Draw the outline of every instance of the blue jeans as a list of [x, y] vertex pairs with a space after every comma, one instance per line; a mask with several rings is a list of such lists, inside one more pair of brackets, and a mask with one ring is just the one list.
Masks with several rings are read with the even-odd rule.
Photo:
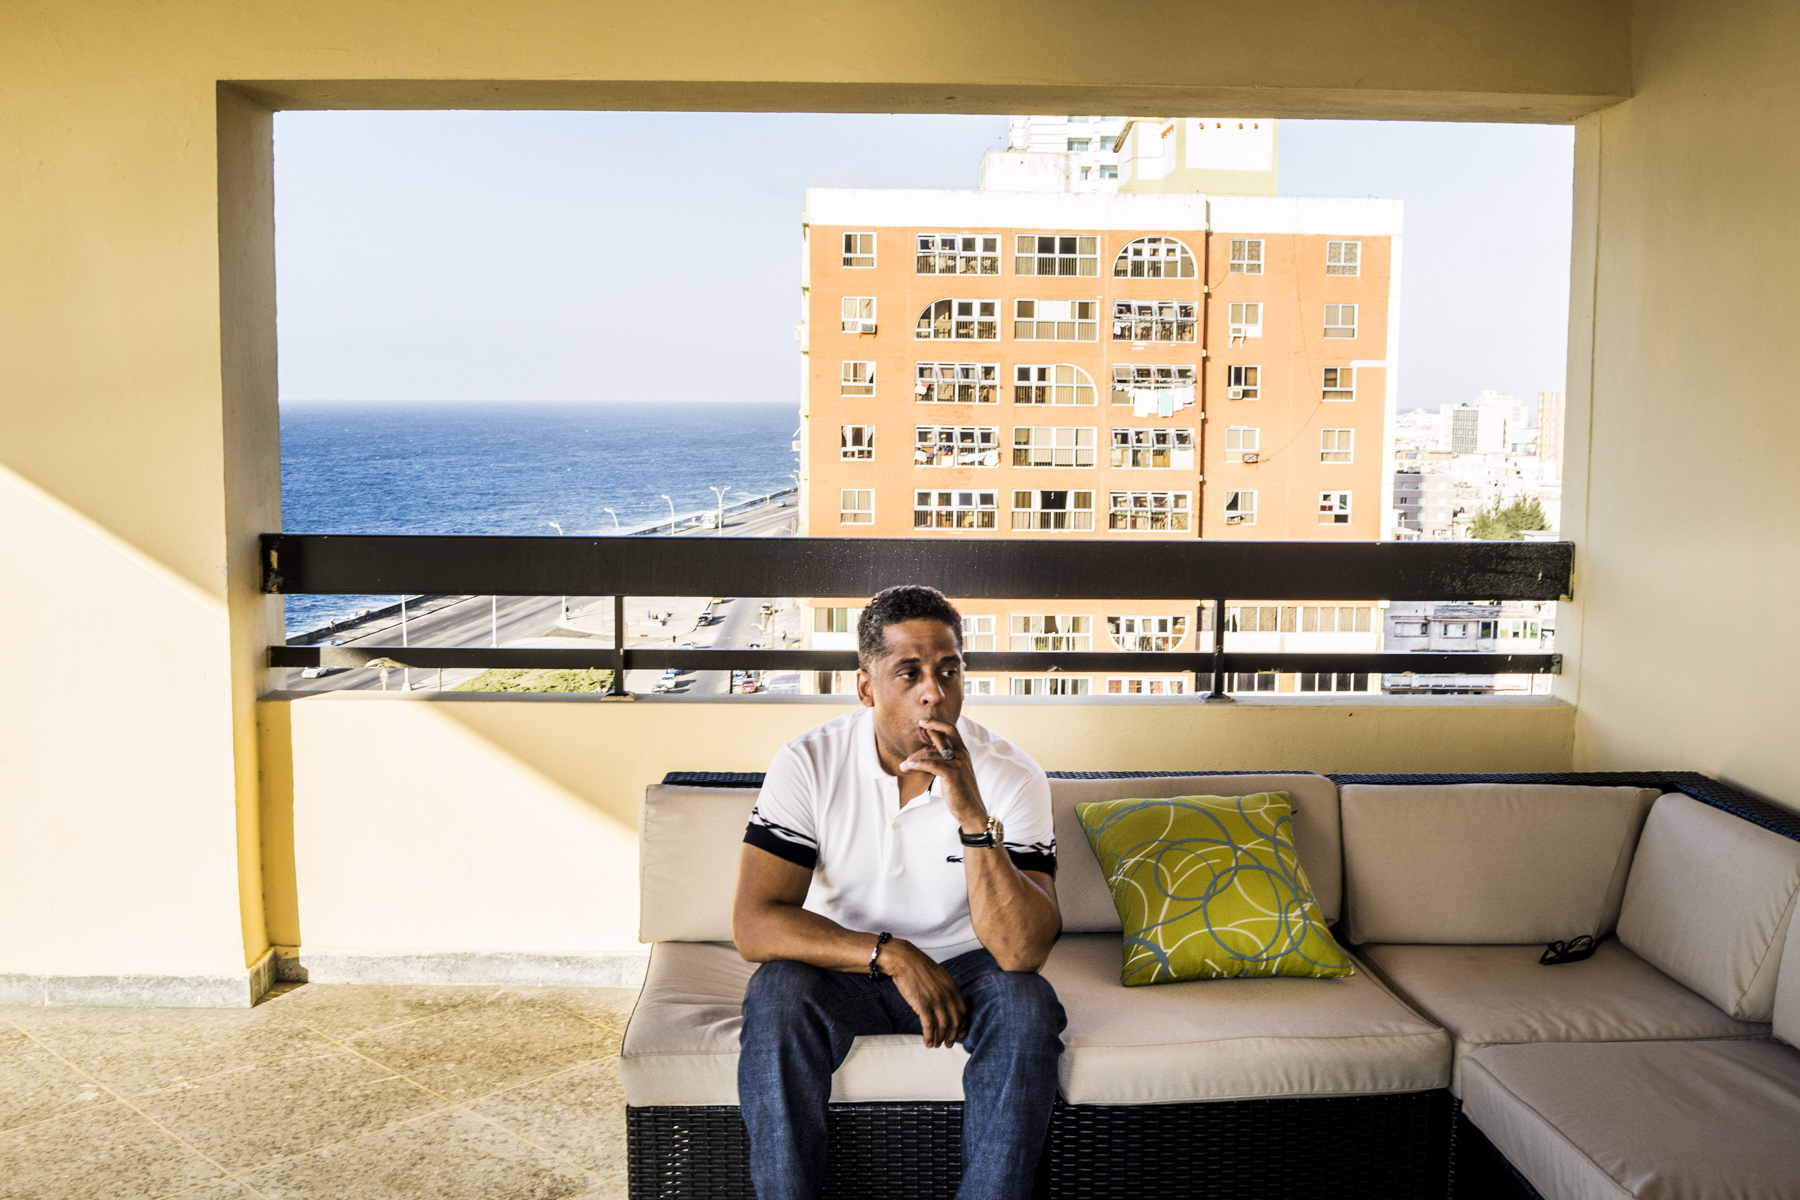
[[[858, 1035], [922, 1034], [921, 1023], [890, 979], [825, 970], [797, 962], [779, 961], [763, 964], [752, 977], [744, 1003], [738, 1085], [741, 1110], [750, 1137], [752, 1177], [759, 1200], [811, 1200], [820, 1195], [826, 1171], [826, 1114], [833, 1076]], [[963, 1173], [958, 1200], [1022, 1200], [1029, 1196], [1054, 1101], [1065, 1016], [1051, 985], [1038, 974], [1002, 971], [988, 951], [979, 948], [941, 963], [960, 988], [969, 1008], [969, 1029], [962, 1041], [970, 1056], [964, 1068]]]

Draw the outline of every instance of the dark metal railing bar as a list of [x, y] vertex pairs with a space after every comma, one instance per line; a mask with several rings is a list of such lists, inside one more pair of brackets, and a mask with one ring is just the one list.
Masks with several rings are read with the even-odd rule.
[[1204, 698], [1210, 701], [1225, 701], [1230, 699], [1225, 682], [1226, 678], [1224, 640], [1226, 621], [1226, 600], [1217, 598], [1213, 603], [1212, 686]]
[[613, 646], [611, 667], [613, 674], [606, 694], [614, 696], [625, 695], [626, 633], [625, 598], [624, 594], [615, 594], [613, 610], [614, 616]]

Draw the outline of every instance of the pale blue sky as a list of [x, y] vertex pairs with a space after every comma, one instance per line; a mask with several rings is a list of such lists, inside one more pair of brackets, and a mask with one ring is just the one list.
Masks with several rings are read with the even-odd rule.
[[[798, 252], [805, 187], [973, 187], [981, 153], [1004, 144], [1005, 117], [621, 113], [287, 112], [276, 116], [277, 228], [282, 399], [798, 400]], [[1524, 396], [1564, 385], [1573, 131], [1566, 127], [1286, 121], [1281, 125], [1281, 193], [1292, 195], [1385, 195], [1406, 201], [1400, 391], [1401, 409], [1466, 400], [1485, 387]]]

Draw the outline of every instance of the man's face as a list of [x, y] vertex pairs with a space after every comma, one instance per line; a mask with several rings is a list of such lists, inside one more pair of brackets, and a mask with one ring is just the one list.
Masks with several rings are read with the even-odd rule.
[[953, 724], [960, 714], [963, 699], [962, 658], [954, 631], [941, 620], [918, 619], [889, 625], [884, 632], [885, 653], [857, 675], [857, 692], [862, 704], [875, 708], [874, 718], [881, 738], [903, 758], [930, 743], [917, 727], [920, 720], [930, 718]]

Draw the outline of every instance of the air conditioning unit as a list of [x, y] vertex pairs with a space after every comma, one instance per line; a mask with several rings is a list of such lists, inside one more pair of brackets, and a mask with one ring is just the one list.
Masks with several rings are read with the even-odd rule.
[[871, 320], [869, 321], [861, 321], [857, 323], [857, 332], [861, 334], [872, 334], [876, 333], [877, 326], [875, 321]]
[[1242, 462], [1253, 464], [1259, 462], [1259, 454], [1255, 452], [1247, 452], [1242, 455]]
[[1236, 387], [1227, 389], [1227, 397], [1231, 400], [1240, 400], [1244, 398], [1244, 393], [1245, 389], [1241, 387]]
[[1239, 338], [1244, 338], [1248, 336], [1247, 327], [1240, 325], [1230, 326], [1229, 336], [1234, 339]]

